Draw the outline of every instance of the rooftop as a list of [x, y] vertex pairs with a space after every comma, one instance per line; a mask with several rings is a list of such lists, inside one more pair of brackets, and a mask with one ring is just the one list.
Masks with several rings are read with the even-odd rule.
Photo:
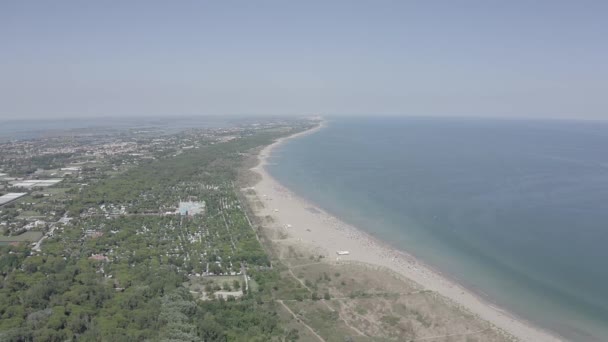
[[26, 195], [28, 194], [26, 193], [8, 193], [0, 197], [0, 205], [2, 205], [8, 203]]

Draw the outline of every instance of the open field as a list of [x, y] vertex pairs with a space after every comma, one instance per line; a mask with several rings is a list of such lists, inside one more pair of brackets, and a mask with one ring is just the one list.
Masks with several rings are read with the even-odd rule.
[[275, 252], [300, 256], [281, 259], [284, 269], [282, 277], [295, 279], [306, 292], [295, 299], [280, 299], [281, 295], [277, 294], [279, 302], [288, 307], [295, 316], [293, 323], [301, 325], [299, 331], [313, 331], [320, 336], [315, 340], [334, 341], [468, 341], [510, 341], [512, 337], [458, 305], [432, 291], [425, 290], [418, 284], [396, 273], [384, 268], [367, 264], [348, 262], [337, 263], [318, 257], [310, 259], [310, 250], [294, 242], [281, 241], [273, 243]]
[[33, 242], [37, 241], [43, 236], [42, 232], [36, 231], [29, 231], [16, 236], [0, 236], [0, 242], [22, 242], [26, 241]]

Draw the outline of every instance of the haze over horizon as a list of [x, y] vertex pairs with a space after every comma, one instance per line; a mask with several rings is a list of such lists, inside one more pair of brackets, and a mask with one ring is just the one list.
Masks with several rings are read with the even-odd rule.
[[605, 18], [608, 3], [597, 1], [488, 2], [484, 1], [434, 2], [365, 1], [245, 2], [146, 1], [89, 3], [73, 1], [51, 2], [12, 2], [0, 3], [0, 75], [0, 120], [34, 118], [93, 117], [99, 116], [236, 115], [366, 114], [401, 115], [608, 119], [608, 100], [604, 93], [608, 87], [608, 47], [603, 42], [608, 34]]

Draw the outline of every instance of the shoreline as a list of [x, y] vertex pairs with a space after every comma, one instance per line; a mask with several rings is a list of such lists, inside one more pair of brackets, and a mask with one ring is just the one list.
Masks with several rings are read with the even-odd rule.
[[[284, 227], [290, 239], [324, 252], [328, 262], [351, 262], [383, 267], [417, 283], [424, 289], [436, 292], [455, 304], [522, 341], [534, 341], [545, 342], [562, 341], [562, 339], [529, 323], [501, 308], [497, 307], [495, 303], [464, 287], [455, 280], [446, 276], [434, 267], [428, 265], [409, 254], [357, 228], [342, 221], [316, 205], [300, 197], [271, 176], [266, 170], [272, 151], [286, 141], [314, 133], [327, 126], [326, 121], [322, 121], [319, 125], [311, 129], [281, 138], [261, 150], [258, 155], [259, 163], [251, 169], [262, 177], [254, 186], [256, 194], [265, 207], [255, 214], [272, 216], [277, 225]], [[337, 250], [348, 250], [351, 254], [338, 257], [333, 261]]]

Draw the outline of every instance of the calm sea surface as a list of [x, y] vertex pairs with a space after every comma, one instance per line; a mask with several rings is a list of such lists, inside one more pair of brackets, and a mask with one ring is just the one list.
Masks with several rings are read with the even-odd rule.
[[289, 141], [274, 153], [269, 170], [280, 182], [344, 220], [411, 253], [455, 278], [492, 301], [526, 319], [575, 341], [608, 341], [608, 123], [561, 121], [530, 121], [470, 119], [372, 118], [331, 120], [328, 127], [315, 134]]

